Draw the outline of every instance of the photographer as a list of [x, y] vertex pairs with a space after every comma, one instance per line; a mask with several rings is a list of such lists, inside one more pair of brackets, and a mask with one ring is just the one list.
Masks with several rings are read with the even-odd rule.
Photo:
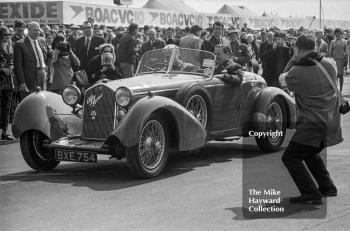
[[[337, 190], [319, 154], [325, 148], [339, 143], [343, 141], [340, 124], [339, 101], [330, 82], [327, 77], [326, 72], [335, 84], [337, 77], [336, 75], [337, 71], [336, 63], [333, 59], [325, 57], [319, 53], [315, 52], [315, 38], [302, 35], [297, 40], [295, 46], [295, 52], [293, 57], [289, 62], [286, 68], [287, 73], [279, 77], [283, 87], [285, 82], [287, 87], [295, 93], [297, 112], [296, 131], [282, 157], [283, 162], [292, 177], [302, 196], [290, 198], [290, 203], [307, 203], [318, 204], [322, 203], [321, 196], [337, 196]], [[305, 166], [303, 160], [320, 187], [318, 189]]]
[[262, 54], [261, 59], [265, 62], [262, 76], [263, 76], [269, 86], [280, 87], [278, 80], [279, 75], [282, 73], [291, 57], [291, 53], [289, 49], [286, 44], [286, 33], [282, 31], [277, 31], [274, 36], [273, 41], [272, 47], [265, 52], [267, 53]]
[[54, 49], [53, 56], [53, 74], [50, 79], [49, 83], [51, 83], [50, 90], [58, 94], [62, 94], [64, 88], [72, 83], [73, 73], [73, 65], [78, 66], [81, 64], [78, 58], [71, 49], [70, 43], [66, 42], [65, 37], [59, 35], [52, 41], [52, 48]]

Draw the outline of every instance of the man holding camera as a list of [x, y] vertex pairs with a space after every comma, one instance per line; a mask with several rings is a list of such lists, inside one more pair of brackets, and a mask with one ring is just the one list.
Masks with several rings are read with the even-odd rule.
[[228, 31], [228, 36], [231, 42], [230, 41], [230, 46], [232, 50], [232, 54], [231, 58], [232, 58], [234, 62], [238, 63], [242, 66], [245, 66], [250, 62], [251, 58], [250, 53], [249, 55], [248, 45], [244, 44], [240, 42], [239, 30]]
[[[282, 157], [283, 162], [292, 177], [300, 192], [301, 196], [289, 198], [291, 203], [301, 203], [322, 204], [321, 196], [337, 196], [337, 190], [323, 161], [319, 154], [325, 148], [339, 143], [343, 141], [340, 123], [339, 105], [339, 101], [330, 82], [336, 83], [337, 73], [336, 63], [333, 59], [325, 57], [319, 53], [315, 52], [315, 40], [311, 37], [302, 35], [296, 40], [294, 55], [288, 64], [285, 71], [289, 71], [280, 76], [281, 84], [286, 86], [295, 93], [295, 97], [297, 112], [296, 131]], [[312, 179], [303, 162], [303, 160], [318, 184], [318, 188]]]
[[268, 86], [280, 87], [278, 80], [279, 76], [283, 71], [291, 57], [291, 53], [289, 49], [286, 44], [286, 33], [283, 31], [277, 31], [274, 36], [273, 41], [272, 47], [265, 52], [267, 53], [262, 54], [261, 58], [264, 62], [264, 67], [262, 75], [266, 81]]

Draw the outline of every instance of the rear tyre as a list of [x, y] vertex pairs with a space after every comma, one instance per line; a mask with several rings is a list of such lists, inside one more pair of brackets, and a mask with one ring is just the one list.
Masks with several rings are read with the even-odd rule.
[[33, 129], [22, 134], [20, 138], [20, 146], [23, 157], [25, 161], [32, 169], [37, 170], [50, 170], [55, 168], [60, 162], [55, 160], [53, 152], [44, 148], [43, 145], [46, 142], [50, 142], [49, 138], [42, 133]]
[[275, 137], [270, 134], [268, 136], [257, 138], [259, 137], [255, 137], [257, 143], [260, 149], [265, 152], [274, 152], [280, 150], [282, 144], [284, 140], [286, 131], [286, 126], [287, 118], [285, 105], [283, 101], [280, 97], [275, 97], [269, 104], [266, 109], [266, 121], [262, 121], [261, 123], [267, 123], [262, 127], [266, 127], [265, 132], [274, 132], [278, 131], [278, 133]]
[[204, 93], [200, 90], [201, 89], [196, 88], [192, 89], [188, 92], [179, 100], [181, 105], [182, 105], [200, 122], [205, 129], [207, 129], [208, 125], [208, 107]]
[[[197, 86], [196, 86], [192, 88], [177, 101], [188, 110], [198, 121], [203, 127], [204, 129], [208, 130], [208, 118], [209, 120], [208, 113], [208, 105], [206, 100], [205, 93], [203, 93], [202, 89]], [[200, 148], [192, 150], [186, 152], [191, 154], [195, 154], [200, 152], [202, 148]]]
[[141, 132], [138, 144], [125, 150], [126, 154], [127, 163], [130, 170], [135, 177], [146, 179], [155, 177], [159, 175], [163, 169], [166, 163], [168, 157], [170, 137], [168, 129], [164, 119], [157, 114], [152, 114], [147, 120], [143, 126]]

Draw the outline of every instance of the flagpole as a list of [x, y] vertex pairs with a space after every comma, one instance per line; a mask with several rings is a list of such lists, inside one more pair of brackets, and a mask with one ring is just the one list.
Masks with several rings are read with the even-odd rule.
[[322, 0], [319, 0], [319, 26], [321, 30], [322, 28], [322, 18], [321, 14], [322, 6]]

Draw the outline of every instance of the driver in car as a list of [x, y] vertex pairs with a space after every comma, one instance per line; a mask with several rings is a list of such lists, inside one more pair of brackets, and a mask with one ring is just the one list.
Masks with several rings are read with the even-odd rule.
[[233, 61], [230, 57], [231, 52], [231, 48], [228, 46], [221, 44], [217, 44], [215, 48], [214, 52], [216, 56], [216, 66], [214, 72], [215, 75], [221, 74], [226, 71], [222, 76], [217, 76], [223, 81], [236, 86], [241, 84], [243, 80], [242, 69], [241, 65]]
[[170, 44], [164, 47], [167, 56], [168, 55], [170, 57], [173, 51], [174, 48], [175, 50], [175, 55], [174, 60], [171, 71], [176, 71], [191, 72], [195, 72], [196, 70], [196, 68], [194, 64], [188, 63], [185, 62], [180, 59], [180, 52], [179, 48], [175, 45], [174, 44]]

